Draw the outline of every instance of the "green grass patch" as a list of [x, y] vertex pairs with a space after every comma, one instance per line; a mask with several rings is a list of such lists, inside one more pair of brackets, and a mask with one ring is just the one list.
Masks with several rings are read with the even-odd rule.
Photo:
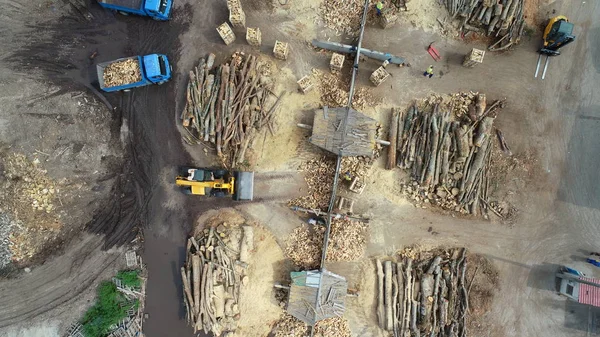
[[141, 287], [141, 281], [139, 277], [139, 271], [135, 270], [131, 270], [133, 271], [119, 271], [116, 276], [117, 279], [121, 280], [123, 286], [124, 286], [136, 289], [140, 289]]
[[[97, 289], [97, 298], [96, 302], [85, 314], [81, 321], [83, 328], [84, 335], [87, 337], [106, 337], [111, 330], [111, 327], [123, 319], [127, 317], [127, 311], [131, 308], [137, 309], [139, 306], [139, 300], [132, 301], [128, 300], [123, 294], [118, 291], [116, 286], [113, 282], [105, 281], [100, 284]], [[120, 279], [123, 284], [130, 287], [139, 288], [141, 283], [137, 271], [120, 271], [116, 277]]]

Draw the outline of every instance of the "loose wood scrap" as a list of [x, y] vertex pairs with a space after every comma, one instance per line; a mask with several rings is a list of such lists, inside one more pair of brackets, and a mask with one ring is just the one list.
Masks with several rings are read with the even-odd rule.
[[251, 146], [254, 137], [267, 127], [272, 132], [279, 99], [283, 96], [276, 97], [272, 92], [273, 86], [268, 65], [262, 63], [254, 56], [236, 51], [226, 63], [213, 68], [214, 55], [210, 54], [206, 60], [201, 59], [198, 66], [191, 71], [188, 86], [186, 104], [182, 113], [182, 123], [188, 134], [197, 143], [203, 142], [214, 146], [225, 167], [233, 168], [245, 162], [247, 149]]
[[180, 269], [184, 288], [184, 301], [187, 311], [188, 323], [193, 327], [194, 331], [203, 330], [207, 334], [210, 330], [216, 337], [226, 331], [232, 331], [236, 329], [239, 312], [238, 304], [241, 288], [245, 285], [247, 263], [240, 261], [241, 252], [244, 246], [248, 247], [253, 239], [251, 226], [231, 227], [224, 223], [216, 227], [207, 228], [197, 236], [188, 238], [186, 265]]
[[433, 96], [420, 104], [413, 105], [399, 120], [397, 135], [397, 166], [411, 172], [412, 183], [403, 186], [404, 193], [419, 203], [432, 203], [460, 213], [477, 215], [481, 213], [488, 216], [490, 156], [495, 143], [491, 133], [497, 109], [502, 106], [502, 101], [497, 101], [487, 108], [485, 95], [471, 92], [447, 96]]
[[420, 253], [415, 255], [413, 251], [401, 252], [396, 256], [376, 260], [378, 278], [378, 308], [379, 324], [382, 329], [393, 332], [395, 336], [425, 335], [432, 336], [464, 336], [468, 311], [468, 295], [465, 279], [465, 274], [467, 267], [466, 248], [445, 251]]
[[485, 33], [489, 36], [495, 33], [495, 37], [500, 37], [498, 41], [488, 49], [492, 50], [500, 50], [505, 49], [519, 42], [525, 28], [523, 0], [504, 0], [500, 1], [496, 0], [492, 1], [484, 0], [450, 0], [445, 2], [447, 8], [453, 19], [461, 20], [460, 29]]
[[132, 59], [127, 59], [119, 62], [115, 62], [110, 64], [104, 68], [103, 73], [103, 79], [105, 87], [112, 87], [141, 81], [141, 74], [138, 59], [134, 58]]

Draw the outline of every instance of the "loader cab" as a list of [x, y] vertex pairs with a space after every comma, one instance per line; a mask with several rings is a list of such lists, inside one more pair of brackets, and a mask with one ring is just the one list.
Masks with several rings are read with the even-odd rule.
[[146, 13], [154, 19], [163, 21], [168, 20], [170, 15], [172, 4], [172, 0], [146, 0], [144, 5], [144, 9]]
[[162, 84], [168, 81], [171, 77], [171, 66], [166, 55], [160, 54], [151, 54], [143, 57], [144, 67], [145, 73], [147, 78], [152, 82], [156, 84]]

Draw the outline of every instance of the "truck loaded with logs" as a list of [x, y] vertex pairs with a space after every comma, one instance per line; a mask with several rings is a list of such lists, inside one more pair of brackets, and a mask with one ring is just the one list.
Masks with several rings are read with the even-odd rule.
[[101, 63], [96, 65], [99, 84], [100, 89], [107, 92], [120, 91], [128, 91], [132, 88], [140, 87], [152, 84], [162, 84], [171, 79], [171, 66], [166, 55], [160, 54], [151, 54], [144, 56], [134, 56]]

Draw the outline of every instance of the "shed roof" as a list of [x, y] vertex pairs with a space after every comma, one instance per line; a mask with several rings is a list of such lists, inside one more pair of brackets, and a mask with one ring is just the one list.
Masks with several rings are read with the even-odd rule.
[[376, 135], [377, 121], [353, 109], [346, 107], [330, 108], [324, 107], [314, 113], [312, 135], [310, 139], [311, 143], [337, 155], [346, 156], [365, 156], [372, 157], [376, 144]]
[[288, 313], [297, 318], [312, 326], [317, 322], [324, 319], [336, 316], [341, 316], [344, 310], [344, 306], [347, 290], [347, 282], [345, 278], [324, 269], [321, 271], [315, 270], [311, 271], [295, 272], [291, 273], [292, 283], [290, 287], [287, 309]]

